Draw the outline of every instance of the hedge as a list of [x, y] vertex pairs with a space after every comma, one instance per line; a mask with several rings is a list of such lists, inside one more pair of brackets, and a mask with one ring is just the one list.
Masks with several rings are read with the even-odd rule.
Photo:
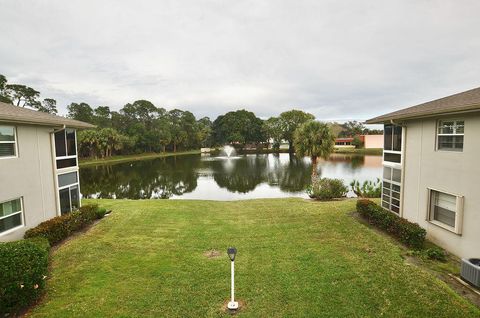
[[4, 243], [0, 243], [0, 316], [13, 315], [22, 309], [32, 304], [41, 294], [45, 286], [45, 280], [48, 269], [48, 261], [49, 245], [47, 240], [42, 238], [31, 239]]
[[84, 228], [98, 219], [102, 218], [105, 214], [106, 210], [102, 208], [98, 208], [98, 205], [85, 205], [80, 208], [77, 211], [53, 218], [41, 223], [36, 227], [26, 231], [24, 238], [42, 237], [47, 239], [52, 246], [67, 238], [73, 233]]
[[359, 199], [356, 204], [357, 212], [372, 224], [386, 231], [397, 238], [403, 243], [410, 247], [418, 249], [423, 247], [425, 240], [426, 233], [425, 229], [421, 228], [417, 223], [413, 223], [390, 212], [384, 209], [370, 200], [363, 199]]

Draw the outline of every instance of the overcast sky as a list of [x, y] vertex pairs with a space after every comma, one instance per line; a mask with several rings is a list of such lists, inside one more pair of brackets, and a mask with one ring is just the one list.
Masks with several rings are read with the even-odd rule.
[[66, 105], [72, 102], [87, 102], [92, 106], [107, 105], [117, 110], [127, 103], [139, 99], [151, 100], [157, 107], [189, 109], [198, 117], [207, 116], [213, 118], [228, 111], [245, 107], [264, 119], [292, 108], [305, 110], [324, 120], [355, 119], [362, 120], [401, 108], [480, 86], [480, 0], [322, 1], [260, 1], [230, 0], [208, 1], [165, 1], [73, 0], [48, 1], [0, 0], [0, 72], [12, 83], [26, 84], [40, 91], [43, 96], [57, 99], [60, 113], [66, 114]]

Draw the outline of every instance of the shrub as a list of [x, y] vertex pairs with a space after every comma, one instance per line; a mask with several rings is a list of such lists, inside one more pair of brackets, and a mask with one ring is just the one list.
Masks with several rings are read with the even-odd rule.
[[361, 185], [358, 180], [353, 180], [350, 184], [351, 189], [358, 197], [367, 198], [378, 198], [381, 196], [381, 192], [382, 184], [379, 178], [377, 178], [376, 181], [372, 181], [368, 180], [364, 181]]
[[424, 253], [427, 258], [433, 260], [437, 260], [442, 262], [446, 262], [447, 260], [447, 256], [444, 250], [438, 247], [434, 247], [426, 249]]
[[47, 240], [43, 238], [38, 238], [31, 240], [24, 240], [4, 243], [0, 243], [0, 316], [4, 316], [9, 313], [13, 315], [21, 309], [28, 306], [40, 296], [45, 286], [45, 280], [48, 268], [48, 261], [49, 245]]
[[319, 200], [330, 200], [336, 198], [341, 198], [346, 196], [348, 189], [344, 184], [342, 180], [338, 179], [321, 178], [317, 178], [312, 181], [312, 185], [307, 188], [307, 192], [310, 197]]
[[96, 218], [99, 219], [103, 218], [106, 215], [107, 211], [105, 208], [98, 208], [96, 211]]
[[418, 249], [422, 247], [425, 241], [426, 231], [417, 224], [413, 223], [390, 212], [385, 210], [370, 200], [362, 199], [357, 200], [357, 212], [365, 218], [372, 224], [388, 232], [400, 240], [400, 241], [408, 246]]
[[352, 141], [351, 144], [357, 148], [363, 148], [364, 144], [364, 142], [358, 137], [360, 136], [355, 136]]
[[74, 232], [82, 229], [97, 219], [101, 218], [105, 215], [106, 211], [105, 209], [101, 209], [96, 205], [86, 205], [81, 207], [76, 211], [61, 216], [55, 217], [49, 220], [40, 223], [37, 227], [27, 230], [23, 238], [29, 238], [42, 237], [47, 239], [52, 246], [58, 243], [68, 237]]

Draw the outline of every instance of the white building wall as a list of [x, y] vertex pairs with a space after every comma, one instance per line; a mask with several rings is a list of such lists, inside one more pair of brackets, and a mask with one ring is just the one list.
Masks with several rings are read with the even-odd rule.
[[20, 126], [16, 126], [17, 134], [18, 158], [12, 158], [0, 159], [0, 202], [23, 197], [24, 223], [24, 227], [7, 234], [0, 233], [0, 241], [7, 241], [21, 239], [26, 230], [37, 225], [41, 222], [56, 216], [57, 212], [56, 196], [54, 180], [55, 175], [54, 170], [52, 154], [52, 147], [50, 133], [54, 131], [52, 128], [37, 126]]
[[364, 146], [366, 149], [375, 148], [383, 148], [384, 146], [384, 136], [382, 135], [365, 135], [364, 138]]
[[[418, 223], [427, 230], [427, 235], [429, 239], [456, 255], [462, 257], [480, 257], [480, 187], [479, 183], [480, 177], [480, 113], [453, 116], [452, 118], [465, 120], [465, 132], [463, 152], [436, 151], [436, 131], [438, 118], [434, 119], [425, 119], [405, 122], [406, 128], [404, 182], [403, 217]], [[428, 203], [428, 187], [444, 192], [464, 196], [462, 231], [460, 235], [447, 230], [427, 221]]]

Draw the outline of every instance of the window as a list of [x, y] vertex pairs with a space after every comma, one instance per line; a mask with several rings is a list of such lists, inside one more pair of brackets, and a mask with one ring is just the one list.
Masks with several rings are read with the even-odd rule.
[[464, 137], [464, 120], [442, 120], [438, 122], [437, 143], [437, 150], [454, 151], [461, 152], [463, 151]]
[[429, 220], [434, 223], [448, 229], [460, 234], [460, 225], [461, 215], [463, 207], [463, 197], [453, 195], [430, 189], [429, 190], [429, 200], [430, 204], [429, 209]]
[[386, 166], [384, 166], [383, 175], [382, 201], [382, 206], [386, 209], [395, 213], [398, 214], [400, 213], [400, 207], [401, 185], [401, 170]]
[[59, 198], [60, 204], [60, 208], [61, 214], [68, 213], [79, 208], [79, 202], [80, 204], [79, 196], [78, 175], [76, 171], [72, 172], [58, 175]]
[[390, 124], [384, 124], [384, 147], [383, 168], [382, 207], [397, 214], [400, 214], [400, 209], [402, 181], [402, 136], [403, 130], [402, 126]]
[[23, 215], [22, 202], [21, 197], [17, 199], [1, 203], [0, 204], [0, 234], [7, 231], [18, 227], [23, 225]]
[[57, 162], [56, 160], [57, 169], [61, 169], [71, 167], [77, 167], [76, 140], [76, 133], [74, 129], [65, 129], [55, 132], [55, 147]]
[[400, 126], [390, 124], [386, 124], [384, 127], [384, 161], [399, 163], [401, 162], [402, 138], [402, 127]]
[[14, 157], [17, 155], [16, 152], [17, 148], [16, 143], [16, 134], [15, 127], [11, 126], [0, 126], [0, 158]]

